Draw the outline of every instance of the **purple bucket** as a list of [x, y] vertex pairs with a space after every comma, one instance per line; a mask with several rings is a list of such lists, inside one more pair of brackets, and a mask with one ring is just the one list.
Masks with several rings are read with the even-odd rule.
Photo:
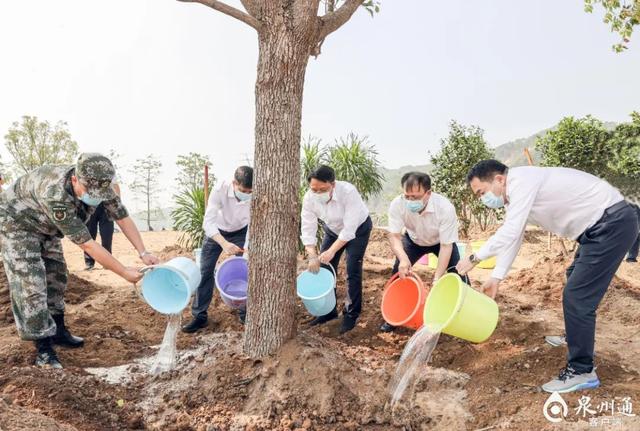
[[246, 305], [248, 281], [248, 262], [246, 258], [242, 257], [230, 257], [221, 264], [217, 270], [215, 276], [215, 283], [218, 290], [224, 303], [230, 307], [244, 309]]

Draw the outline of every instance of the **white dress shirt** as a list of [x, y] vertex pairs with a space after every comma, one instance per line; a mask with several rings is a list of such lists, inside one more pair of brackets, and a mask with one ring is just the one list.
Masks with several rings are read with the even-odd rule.
[[482, 260], [497, 255], [497, 263], [492, 275], [500, 280], [506, 276], [520, 248], [527, 223], [535, 224], [559, 236], [576, 240], [586, 230], [594, 225], [603, 215], [606, 209], [624, 199], [621, 193], [607, 182], [592, 175], [575, 169], [556, 167], [517, 167], [509, 170], [507, 176], [506, 194], [509, 202], [506, 206], [506, 217], [504, 223], [475, 255]]
[[452, 244], [458, 240], [458, 221], [454, 205], [444, 196], [432, 192], [426, 207], [421, 213], [412, 212], [406, 206], [402, 196], [398, 196], [391, 202], [388, 213], [389, 224], [388, 231], [392, 233], [401, 233], [403, 228], [406, 228], [408, 235], [415, 244], [422, 246], [432, 246], [438, 244]]
[[250, 201], [240, 202], [236, 197], [234, 192], [233, 183], [222, 182], [219, 186], [214, 189], [210, 195], [203, 222], [203, 228], [207, 237], [211, 238], [222, 230], [226, 232], [234, 232], [243, 228], [249, 224], [250, 216]]
[[318, 219], [322, 220], [332, 232], [338, 235], [338, 239], [347, 242], [355, 238], [356, 230], [369, 217], [369, 212], [360, 194], [352, 184], [342, 181], [336, 181], [331, 200], [326, 205], [315, 199], [311, 190], [307, 191], [303, 199], [301, 215], [301, 239], [304, 245], [315, 245]]

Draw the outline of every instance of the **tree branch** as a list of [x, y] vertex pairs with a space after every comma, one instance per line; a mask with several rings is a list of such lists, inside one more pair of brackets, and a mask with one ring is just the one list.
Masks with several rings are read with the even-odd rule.
[[223, 13], [247, 24], [257, 30], [258, 30], [260, 26], [260, 22], [255, 18], [245, 12], [228, 5], [227, 4], [217, 0], [177, 0], [181, 2], [192, 3], [199, 3], [208, 6], [213, 9]]
[[322, 24], [322, 28], [320, 32], [320, 40], [323, 40], [327, 36], [338, 29], [349, 20], [358, 8], [363, 4], [364, 0], [346, 0], [344, 4], [340, 8], [321, 17]]

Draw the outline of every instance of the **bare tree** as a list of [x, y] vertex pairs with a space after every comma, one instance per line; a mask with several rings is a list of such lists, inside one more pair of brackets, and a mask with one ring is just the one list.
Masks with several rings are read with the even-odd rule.
[[301, 113], [305, 73], [309, 57], [319, 55], [322, 44], [326, 37], [346, 23], [362, 4], [377, 10], [377, 2], [360, 0], [324, 1], [326, 14], [319, 15], [321, 0], [241, 0], [244, 11], [217, 0], [178, 0], [200, 3], [243, 22], [257, 31], [259, 52], [255, 90], [255, 166], [254, 197], [251, 208], [249, 301], [244, 350], [249, 356], [259, 357], [276, 352], [285, 341], [295, 336], [294, 297], [298, 227], [298, 194], [300, 170]]
[[151, 223], [154, 212], [152, 208], [159, 192], [159, 183], [160, 169], [162, 164], [155, 155], [150, 155], [143, 159], [137, 159], [135, 164], [131, 170], [134, 180], [129, 186], [134, 195], [142, 198], [146, 205], [146, 209], [145, 214], [148, 230], [153, 231]]

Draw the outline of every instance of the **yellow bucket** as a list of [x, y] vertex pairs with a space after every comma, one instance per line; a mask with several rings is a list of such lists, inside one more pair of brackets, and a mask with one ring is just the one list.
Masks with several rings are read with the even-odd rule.
[[[496, 260], [497, 258], [495, 256], [488, 259], [482, 261], [476, 266], [479, 268], [487, 269], [491, 269], [495, 268], [496, 264]], [[474, 253], [475, 253], [480, 250], [480, 248], [487, 242], [485, 241], [475, 241], [470, 244]]]
[[462, 281], [457, 274], [449, 273], [440, 278], [431, 289], [425, 303], [423, 320], [425, 326], [462, 339], [476, 343], [483, 342], [491, 336], [497, 325], [499, 314], [498, 306], [493, 299], [475, 290]]

